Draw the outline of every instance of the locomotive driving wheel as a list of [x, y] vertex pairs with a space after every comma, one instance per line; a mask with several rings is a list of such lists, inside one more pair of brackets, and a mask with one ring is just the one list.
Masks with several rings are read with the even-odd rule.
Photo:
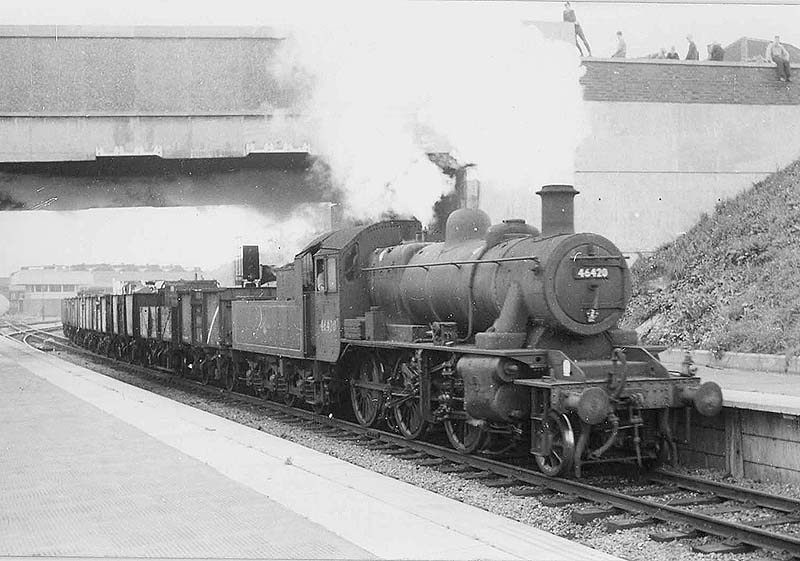
[[536, 455], [535, 460], [540, 470], [547, 475], [553, 477], [565, 474], [572, 467], [575, 448], [574, 433], [569, 419], [564, 415], [551, 410], [548, 415], [545, 430], [544, 438], [550, 445], [545, 447], [550, 451], [545, 455]]
[[350, 392], [353, 411], [359, 424], [366, 427], [370, 427], [376, 424], [383, 406], [383, 392], [360, 384], [383, 384], [385, 371], [383, 363], [373, 356], [365, 355], [358, 362], [356, 374], [350, 380]]
[[402, 358], [396, 364], [392, 378], [395, 384], [402, 383], [402, 387], [393, 387], [391, 400], [393, 418], [399, 432], [408, 440], [414, 440], [423, 436], [428, 428], [428, 423], [424, 418], [420, 393], [420, 377], [418, 372], [414, 367], [411, 361], [407, 361]]
[[481, 447], [485, 441], [487, 434], [486, 424], [464, 418], [450, 419], [444, 419], [444, 427], [448, 440], [455, 450], [465, 454], [469, 454], [473, 453]]

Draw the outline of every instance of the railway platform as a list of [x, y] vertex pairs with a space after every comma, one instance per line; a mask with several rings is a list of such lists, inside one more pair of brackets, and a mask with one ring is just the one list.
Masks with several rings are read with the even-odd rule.
[[[694, 414], [690, 440], [679, 449], [684, 463], [694, 467], [725, 470], [734, 476], [796, 485], [800, 484], [800, 374], [792, 370], [784, 372], [770, 371], [769, 355], [762, 355], [762, 361], [750, 360], [757, 355], [746, 355], [738, 367], [734, 356], [724, 365], [698, 363], [696, 375], [704, 381], [715, 381], [721, 386], [723, 394], [723, 412], [715, 418], [704, 418]], [[665, 361], [671, 370], [680, 370], [679, 352], [675, 352]]]
[[534, 559], [611, 560], [612, 556], [367, 470], [267, 434], [150, 393], [0, 337], [0, 392], [5, 403], [0, 412], [0, 556], [323, 559]]

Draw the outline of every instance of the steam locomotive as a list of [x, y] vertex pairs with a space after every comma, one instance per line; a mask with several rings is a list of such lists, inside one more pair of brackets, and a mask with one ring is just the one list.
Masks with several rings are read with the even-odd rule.
[[417, 220], [392, 220], [330, 232], [312, 241], [286, 266], [276, 271], [276, 288], [223, 288], [185, 283], [166, 283], [147, 294], [88, 296], [64, 300], [62, 312], [65, 334], [77, 342], [113, 356], [166, 369], [207, 382], [217, 380], [231, 390], [246, 387], [264, 397], [340, 415], [349, 409], [362, 426], [386, 423], [408, 439], [420, 439], [432, 428], [444, 433], [453, 447], [464, 453], [506, 454], [525, 446], [543, 472], [551, 476], [580, 475], [585, 464], [616, 461], [640, 464], [678, 459], [670, 415], [693, 408], [706, 417], [718, 414], [722, 405], [721, 389], [712, 382], [703, 383], [689, 372], [670, 373], [658, 359], [658, 349], [641, 346], [635, 333], [616, 326], [629, 299], [631, 278], [624, 256], [614, 244], [598, 234], [573, 232], [573, 186], [551, 185], [542, 187], [542, 232], [518, 219], [491, 226], [487, 215], [480, 210], [460, 209], [449, 215], [443, 243], [425, 242]]

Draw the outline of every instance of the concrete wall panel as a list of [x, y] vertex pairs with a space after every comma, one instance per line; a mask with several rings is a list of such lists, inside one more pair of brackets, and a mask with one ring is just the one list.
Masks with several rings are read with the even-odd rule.
[[0, 88], [0, 114], [18, 113], [29, 114], [77, 113], [85, 114], [152, 113], [196, 114], [228, 112], [242, 113], [291, 106], [296, 95], [279, 84], [272, 74], [277, 48], [281, 41], [279, 37], [204, 37], [166, 36], [162, 37], [60, 36], [21, 36], [0, 33], [0, 74], [3, 78]]
[[796, 471], [768, 465], [745, 462], [744, 473], [746, 478], [761, 481], [768, 481], [788, 484], [797, 485], [800, 480], [800, 472]]
[[800, 105], [745, 105], [621, 102], [588, 102], [591, 132], [576, 152], [576, 186], [581, 193], [576, 202], [576, 227], [583, 231], [594, 231], [612, 238], [623, 251], [649, 251], [673, 239], [696, 223], [702, 213], [711, 213], [718, 201], [734, 196], [800, 156], [800, 128], [793, 126], [800, 118]]
[[745, 467], [745, 471], [747, 463], [763, 465], [769, 467], [775, 467], [796, 472], [800, 477], [800, 442], [766, 437], [748, 435], [744, 434], [742, 438]]
[[[751, 412], [748, 416], [748, 422], [742, 426], [743, 435], [755, 438], [766, 438], [791, 442], [799, 440], [800, 434], [800, 418], [792, 415], [782, 415], [766, 412]], [[800, 462], [800, 454], [798, 454], [798, 462]], [[800, 469], [800, 463], [797, 468]]]

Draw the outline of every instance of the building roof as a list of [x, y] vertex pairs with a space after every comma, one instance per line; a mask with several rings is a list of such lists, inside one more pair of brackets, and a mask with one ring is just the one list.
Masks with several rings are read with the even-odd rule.
[[93, 281], [92, 272], [87, 270], [83, 271], [74, 271], [63, 268], [26, 268], [11, 274], [10, 285], [30, 285], [53, 284], [91, 285]]
[[114, 281], [121, 281], [134, 280], [138, 281], [157, 280], [194, 280], [196, 273], [200, 278], [205, 277], [201, 270], [186, 270], [180, 267], [158, 267], [152, 266], [144, 267], [129, 265], [85, 265], [72, 267], [62, 266], [24, 267], [10, 276], [10, 285], [72, 284], [82, 286], [111, 287]]
[[[724, 61], [737, 62], [764, 62], [767, 45], [771, 43], [773, 39], [761, 39], [755, 38], [743, 37], [728, 45], [725, 49]], [[800, 49], [789, 43], [782, 42], [782, 45], [786, 48], [789, 53], [791, 61], [800, 62]]]

